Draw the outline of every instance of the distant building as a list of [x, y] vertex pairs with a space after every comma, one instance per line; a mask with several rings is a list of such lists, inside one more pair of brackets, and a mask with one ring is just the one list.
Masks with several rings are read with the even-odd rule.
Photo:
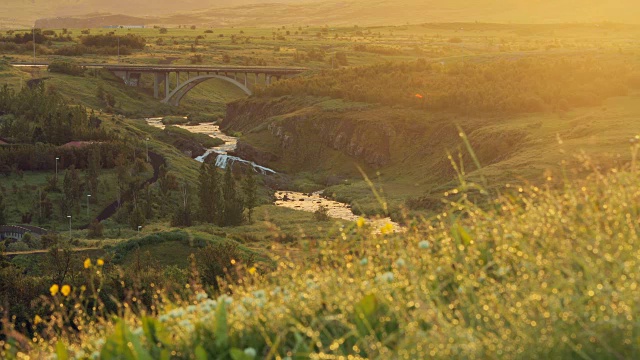
[[145, 25], [108, 25], [103, 27], [103, 28], [112, 29], [116, 29], [120, 28], [125, 29], [144, 29], [145, 27]]

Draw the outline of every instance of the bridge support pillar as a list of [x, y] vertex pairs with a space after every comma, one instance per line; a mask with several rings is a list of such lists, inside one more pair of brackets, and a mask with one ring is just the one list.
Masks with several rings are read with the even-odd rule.
[[157, 100], [160, 96], [160, 85], [165, 79], [162, 73], [154, 73], [154, 96]]
[[165, 97], [166, 97], [170, 94], [170, 90], [169, 73], [167, 72], [163, 75], [165, 75]]

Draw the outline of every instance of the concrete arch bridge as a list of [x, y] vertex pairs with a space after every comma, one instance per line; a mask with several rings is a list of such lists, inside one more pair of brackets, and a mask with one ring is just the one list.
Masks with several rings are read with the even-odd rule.
[[165, 103], [177, 106], [185, 95], [199, 84], [211, 79], [218, 79], [226, 81], [236, 86], [248, 95], [252, 95], [252, 89], [257, 85], [267, 86], [278, 80], [300, 74], [308, 70], [307, 68], [246, 67], [187, 66], [150, 65], [146, 66], [138, 65], [101, 65], [122, 79], [128, 86], [140, 86], [140, 79], [143, 73], [149, 73], [153, 75], [154, 83], [154, 96]]

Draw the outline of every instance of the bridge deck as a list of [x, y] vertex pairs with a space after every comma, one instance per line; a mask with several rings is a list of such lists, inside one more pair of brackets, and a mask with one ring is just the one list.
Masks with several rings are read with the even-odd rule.
[[[77, 65], [89, 68], [104, 68], [113, 71], [124, 71], [147, 72], [157, 73], [172, 72], [212, 72], [245, 73], [256, 73], [276, 75], [297, 74], [310, 70], [308, 68], [298, 67], [253, 67], [231, 66], [195, 65], [163, 65], [131, 64], [111, 64], [86, 63]], [[50, 65], [43, 62], [41, 63], [12, 63], [13, 66], [22, 66], [26, 67], [31, 66], [42, 67]]]

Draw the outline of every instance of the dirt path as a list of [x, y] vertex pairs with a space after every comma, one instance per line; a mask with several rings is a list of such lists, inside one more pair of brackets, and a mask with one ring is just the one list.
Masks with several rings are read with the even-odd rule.
[[[47, 253], [51, 250], [47, 249], [42, 249], [44, 250], [34, 250], [18, 252], [7, 252], [1, 254], [4, 256], [12, 256], [25, 255], [42, 254]], [[80, 252], [92, 250], [102, 250], [99, 248], [91, 247], [87, 247], [85, 248], [72, 248], [71, 251], [74, 252]], [[61, 250], [63, 249], [58, 249]]]

